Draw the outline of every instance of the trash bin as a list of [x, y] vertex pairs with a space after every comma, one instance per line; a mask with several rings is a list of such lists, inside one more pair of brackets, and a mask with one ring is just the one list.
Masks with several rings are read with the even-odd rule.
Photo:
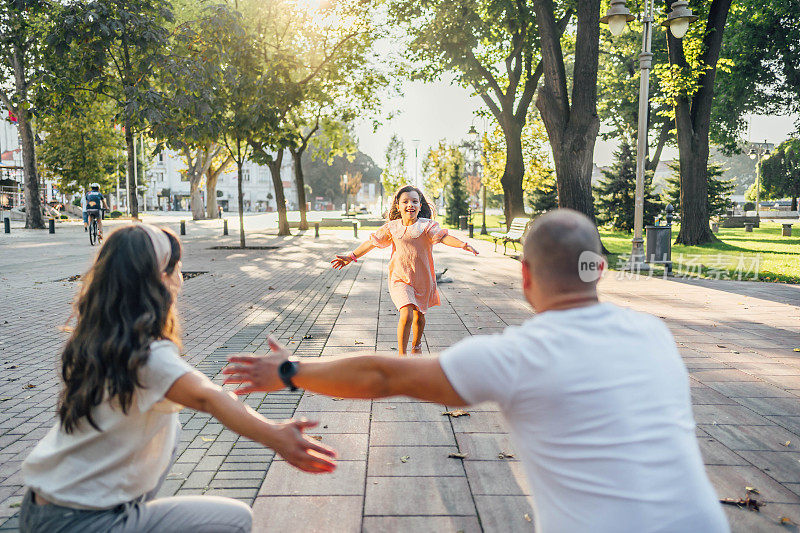
[[461, 215], [463, 216], [459, 216], [459, 229], [462, 230], [467, 230], [467, 221], [468, 217]]
[[646, 263], [661, 264], [671, 265], [671, 225], [663, 226], [646, 226]]

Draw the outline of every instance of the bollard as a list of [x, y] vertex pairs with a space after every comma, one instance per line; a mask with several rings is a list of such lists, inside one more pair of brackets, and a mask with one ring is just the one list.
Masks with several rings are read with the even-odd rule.
[[357, 238], [358, 238], [358, 222], [356, 221], [354, 222], [353, 223], [353, 227], [354, 237]]
[[9, 217], [5, 217], [4, 220], [4, 231], [7, 235], [8, 234], [11, 232], [10, 223], [10, 219]]
[[469, 238], [474, 238], [474, 225], [473, 223], [470, 223], [468, 224]]
[[184, 236], [186, 233], [185, 221], [183, 220], [181, 220], [180, 225], [180, 235]]
[[227, 219], [224, 219], [223, 222], [223, 235], [225, 235], [225, 236], [229, 235], [228, 224], [228, 223]]
[[315, 238], [319, 238], [320, 234], [320, 226], [318, 222], [314, 223], [315, 234]]
[[53, 218], [49, 218], [48, 225], [48, 230], [50, 234], [54, 234], [55, 232], [55, 219]]

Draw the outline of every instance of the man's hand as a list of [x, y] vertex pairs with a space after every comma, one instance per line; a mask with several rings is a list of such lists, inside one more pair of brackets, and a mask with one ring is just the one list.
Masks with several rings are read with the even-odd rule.
[[309, 421], [305, 419], [299, 419], [276, 424], [276, 432], [275, 439], [268, 444], [286, 461], [300, 470], [311, 473], [329, 473], [335, 470], [336, 466], [335, 458], [336, 454], [331, 448], [303, 434], [304, 429], [315, 427], [318, 423]]
[[233, 356], [228, 358], [229, 363], [234, 363], [223, 370], [223, 374], [230, 376], [225, 379], [224, 384], [242, 384], [234, 392], [238, 395], [243, 395], [253, 392], [269, 392], [284, 389], [285, 385], [280, 378], [278, 372], [278, 367], [290, 357], [290, 353], [269, 336], [268, 340], [272, 353], [266, 356]]

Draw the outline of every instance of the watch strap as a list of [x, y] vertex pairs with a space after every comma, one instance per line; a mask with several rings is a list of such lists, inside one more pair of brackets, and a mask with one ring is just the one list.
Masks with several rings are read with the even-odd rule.
[[290, 390], [294, 391], [298, 390], [298, 388], [291, 379], [297, 374], [299, 363], [288, 360], [279, 365], [278, 370], [279, 376], [286, 387], [290, 388]]

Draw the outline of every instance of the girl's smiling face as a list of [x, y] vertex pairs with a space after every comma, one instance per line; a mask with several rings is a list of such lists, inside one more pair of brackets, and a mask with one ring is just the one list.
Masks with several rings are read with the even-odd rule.
[[407, 192], [403, 192], [398, 199], [398, 209], [404, 222], [411, 222], [416, 220], [420, 211], [420, 199], [419, 194], [415, 191], [409, 191]]

